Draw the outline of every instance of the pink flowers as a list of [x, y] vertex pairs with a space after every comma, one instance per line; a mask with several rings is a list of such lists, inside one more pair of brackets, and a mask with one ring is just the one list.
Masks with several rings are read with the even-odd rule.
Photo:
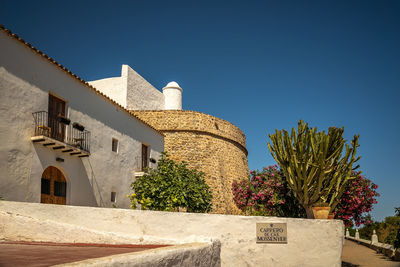
[[370, 212], [372, 209], [372, 205], [377, 203], [376, 199], [379, 195], [375, 190], [379, 187], [373, 183], [368, 179], [360, 175], [355, 175], [356, 178], [347, 184], [346, 190], [342, 196], [340, 202], [335, 211], [336, 215], [335, 217], [343, 220], [347, 228], [353, 226], [353, 221], [358, 226], [362, 224], [366, 224], [370, 223], [364, 214]]
[[[304, 210], [299, 204], [288, 187], [282, 172], [275, 166], [264, 167], [261, 172], [257, 171], [250, 172], [250, 179], [238, 182], [232, 184], [233, 199], [237, 207], [247, 214], [255, 215], [274, 216], [297, 217], [305, 216]], [[342, 219], [347, 227], [368, 223], [368, 219], [365, 215], [372, 210], [372, 205], [378, 203], [376, 199], [379, 195], [375, 190], [379, 187], [368, 179], [353, 171], [354, 179], [347, 184], [339, 203], [333, 212], [336, 219]]]
[[277, 210], [281, 209], [286, 202], [287, 192], [288, 189], [284, 187], [284, 179], [276, 165], [265, 168], [264, 167], [262, 172], [250, 171], [250, 179], [247, 181], [242, 181], [232, 184], [233, 199], [237, 207], [248, 214], [263, 215], [277, 215]]

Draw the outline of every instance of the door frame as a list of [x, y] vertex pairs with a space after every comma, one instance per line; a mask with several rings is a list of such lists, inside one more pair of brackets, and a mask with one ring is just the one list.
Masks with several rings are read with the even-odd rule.
[[[40, 182], [39, 201], [41, 203], [43, 203], [42, 200], [41, 192], [42, 178], [44, 173], [47, 169], [51, 167], [55, 168], [59, 171], [60, 171], [66, 183], [65, 206], [66, 205], [70, 205], [71, 201], [70, 200], [70, 195], [71, 185], [69, 177], [66, 175], [66, 171], [61, 167], [53, 164], [51, 164], [43, 168], [43, 169], [40, 176]], [[46, 204], [58, 204], [56, 203], [44, 203]], [[50, 187], [51, 189], [51, 185], [50, 183]]]

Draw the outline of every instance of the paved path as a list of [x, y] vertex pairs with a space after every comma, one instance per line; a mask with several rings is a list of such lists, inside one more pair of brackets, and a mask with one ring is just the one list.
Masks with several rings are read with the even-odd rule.
[[400, 262], [391, 261], [390, 259], [381, 254], [376, 253], [376, 251], [362, 245], [360, 245], [355, 242], [349, 240], [345, 240], [342, 257], [343, 266], [356, 267], [356, 266], [365, 267], [400, 267]]
[[64, 244], [60, 245], [50, 244], [26, 243], [0, 242], [0, 267], [15, 267], [19, 266], [30, 267], [39, 267], [72, 262], [79, 261], [91, 258], [95, 258], [113, 255], [115, 254], [128, 253], [146, 250], [153, 248], [148, 246], [131, 246], [127, 245], [107, 247], [107, 245], [102, 247], [85, 244], [78, 245], [74, 244]]

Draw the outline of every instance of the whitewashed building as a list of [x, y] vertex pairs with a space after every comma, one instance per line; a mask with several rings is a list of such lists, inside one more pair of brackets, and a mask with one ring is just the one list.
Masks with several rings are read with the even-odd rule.
[[170, 82], [162, 89], [162, 93], [147, 81], [128, 65], [122, 65], [121, 73], [121, 77], [112, 77], [88, 82], [97, 89], [114, 100], [123, 107], [129, 110], [182, 110], [182, 88], [175, 82]]
[[[164, 147], [164, 138], [163, 134], [130, 113], [127, 108], [132, 109], [127, 104], [132, 96], [124, 99], [118, 98], [114, 101], [85, 81], [5, 28], [0, 25], [0, 196], [7, 200], [16, 201], [51, 203], [73, 205], [129, 208], [130, 203], [126, 196], [130, 191], [130, 186], [135, 176], [147, 166], [154, 167]], [[132, 69], [124, 66], [127, 72]]]

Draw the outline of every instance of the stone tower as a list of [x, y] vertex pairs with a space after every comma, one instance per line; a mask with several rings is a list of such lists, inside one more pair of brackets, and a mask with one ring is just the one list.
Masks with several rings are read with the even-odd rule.
[[188, 166], [204, 172], [206, 181], [213, 193], [213, 213], [236, 214], [240, 212], [235, 206], [231, 189], [233, 181], [248, 179], [248, 168], [246, 143], [245, 136], [239, 128], [227, 121], [201, 112], [182, 110], [182, 88], [175, 82], [170, 82], [162, 89], [162, 93], [127, 65], [122, 65], [121, 77], [108, 78], [90, 82], [95, 87], [126, 108], [132, 113], [164, 134], [164, 149], [174, 160], [187, 162]]
[[194, 111], [178, 110], [157, 110], [153, 111], [130, 111], [135, 115], [166, 135], [164, 141], [164, 150], [175, 160], [188, 162], [188, 166], [204, 172], [206, 174], [205, 178], [213, 193], [213, 212], [225, 214], [238, 214], [239, 212], [233, 201], [232, 189], [232, 182], [248, 178], [248, 172], [247, 151], [245, 141], [245, 136], [239, 128], [229, 122], [210, 115]]

